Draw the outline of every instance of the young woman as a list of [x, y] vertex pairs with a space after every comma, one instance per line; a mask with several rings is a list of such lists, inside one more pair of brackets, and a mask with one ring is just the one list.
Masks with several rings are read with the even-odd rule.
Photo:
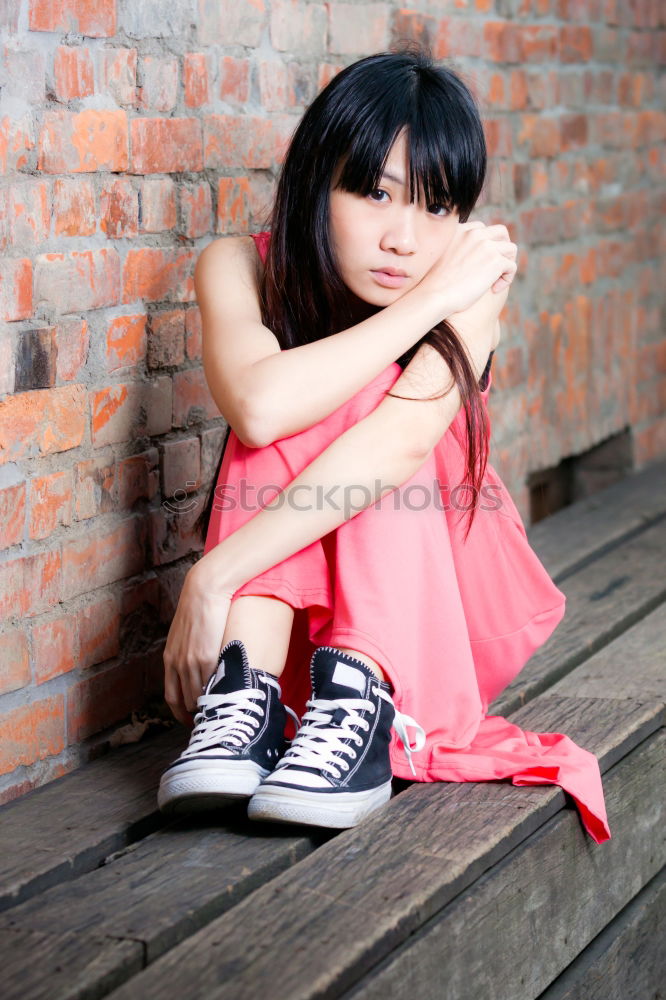
[[250, 818], [350, 827], [391, 798], [393, 777], [426, 781], [512, 779], [514, 784], [557, 783], [571, 793], [595, 842], [610, 838], [597, 758], [561, 734], [528, 732], [486, 710], [563, 618], [566, 601], [529, 545], [520, 515], [488, 459], [491, 358], [500, 338], [499, 316], [515, 273], [517, 249], [504, 226], [468, 220], [483, 188], [487, 163], [483, 129], [474, 99], [462, 80], [419, 48], [370, 56], [342, 70], [312, 103], [295, 130], [283, 163], [269, 224], [260, 235], [216, 240], [199, 256], [194, 279], [203, 323], [203, 361], [210, 390], [229, 426], [216, 478], [201, 524], [208, 525], [203, 555], [186, 577], [164, 652], [166, 699], [178, 720], [195, 725], [188, 746], [163, 774], [157, 800], [164, 811], [187, 810], [247, 797]]

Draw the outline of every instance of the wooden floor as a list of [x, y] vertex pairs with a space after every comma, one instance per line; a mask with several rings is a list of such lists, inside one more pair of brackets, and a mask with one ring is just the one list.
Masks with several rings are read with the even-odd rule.
[[666, 996], [665, 776], [666, 622], [666, 462], [567, 508], [535, 526], [529, 539], [568, 600], [565, 619], [490, 710], [532, 730], [564, 732], [600, 759], [612, 839], [598, 846], [583, 829], [574, 803], [556, 786], [515, 787], [509, 782], [410, 784], [358, 827], [346, 831], [251, 823], [243, 805], [195, 819], [166, 822], [155, 805], [161, 771], [188, 742], [184, 727], [118, 750], [0, 809], [0, 915], [3, 1000], [84, 998], [281, 1000], [417, 998], [421, 1000], [654, 1000]]

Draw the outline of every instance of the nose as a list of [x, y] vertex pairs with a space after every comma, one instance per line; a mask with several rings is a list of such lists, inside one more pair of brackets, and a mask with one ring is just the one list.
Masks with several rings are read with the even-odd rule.
[[381, 242], [381, 248], [386, 251], [406, 255], [416, 253], [416, 236], [413, 211], [408, 210], [414, 206], [405, 206], [402, 211], [395, 214], [387, 223]]

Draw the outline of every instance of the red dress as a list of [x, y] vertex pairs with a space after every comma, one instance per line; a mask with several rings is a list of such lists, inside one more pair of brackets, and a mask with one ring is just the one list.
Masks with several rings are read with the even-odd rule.
[[[378, 662], [393, 685], [396, 710], [412, 717], [426, 730], [426, 746], [411, 753], [417, 781], [479, 781], [511, 778], [514, 785], [557, 783], [574, 798], [586, 830], [598, 844], [610, 838], [598, 759], [563, 734], [525, 731], [501, 716], [486, 715], [488, 706], [515, 677], [538, 647], [545, 643], [564, 616], [566, 600], [531, 547], [520, 514], [496, 471], [487, 463], [478, 509], [466, 542], [468, 490], [455, 491], [464, 478], [464, 412], [462, 408], [433, 451], [411, 479], [328, 534], [249, 581], [234, 593], [280, 597], [296, 610], [285, 670], [280, 678], [283, 701], [302, 717], [310, 693], [308, 663], [317, 645], [334, 645], [364, 653]], [[373, 410], [403, 372], [395, 361], [348, 401], [314, 426], [259, 449], [245, 447], [231, 429], [219, 474], [204, 554], [267, 504], [342, 433]], [[395, 729], [389, 746], [394, 776], [415, 779]], [[270, 233], [253, 237], [263, 260]], [[486, 406], [493, 375], [481, 394]], [[333, 501], [344, 507], [342, 491]], [[245, 501], [238, 503], [244, 479]]]

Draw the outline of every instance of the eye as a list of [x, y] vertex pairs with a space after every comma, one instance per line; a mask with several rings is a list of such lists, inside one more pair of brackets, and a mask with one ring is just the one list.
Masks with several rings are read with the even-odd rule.
[[373, 197], [373, 196], [378, 194], [381, 195], [387, 195], [388, 198], [388, 192], [382, 189], [377, 188], [370, 192], [368, 196], [373, 200], [377, 201], [380, 200]]
[[428, 213], [444, 216], [450, 214], [449, 209], [444, 205], [435, 204], [428, 207]]

